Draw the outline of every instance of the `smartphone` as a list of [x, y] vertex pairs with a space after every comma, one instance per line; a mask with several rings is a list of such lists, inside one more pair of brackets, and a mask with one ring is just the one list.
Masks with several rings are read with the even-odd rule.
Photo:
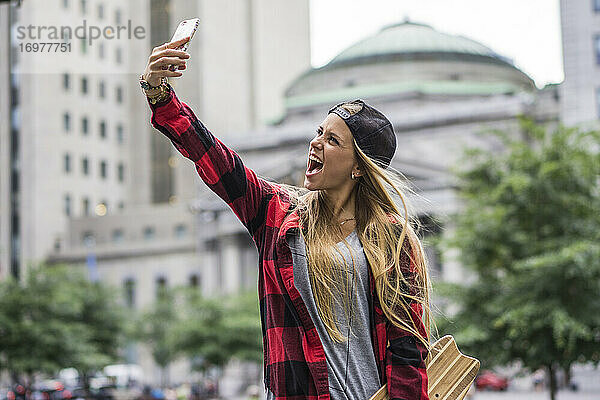
[[[177, 50], [187, 51], [189, 44], [195, 33], [199, 25], [199, 18], [193, 18], [180, 22], [170, 42], [173, 42], [189, 36], [190, 38], [189, 40], [177, 48]], [[172, 71], [176, 71], [179, 67], [172, 65], [168, 68]]]

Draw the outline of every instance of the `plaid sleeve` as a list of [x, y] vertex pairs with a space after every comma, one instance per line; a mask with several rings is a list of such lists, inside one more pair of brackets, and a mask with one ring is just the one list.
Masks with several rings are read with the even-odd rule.
[[149, 102], [152, 111], [151, 124], [169, 139], [177, 150], [185, 157], [194, 162], [197, 173], [210, 189], [225, 201], [248, 230], [253, 237], [265, 221], [267, 205], [275, 189], [275, 185], [261, 179], [250, 169], [245, 167], [239, 155], [227, 147], [212, 134], [195, 115], [189, 106], [179, 100], [171, 87], [169, 99], [155, 105]]
[[[417, 400], [428, 400], [428, 380], [425, 361], [428, 353], [427, 349], [415, 335], [386, 321], [386, 335], [389, 342], [385, 356], [385, 363], [388, 392], [390, 399]], [[404, 288], [413, 295], [418, 288], [413, 285], [415, 272], [414, 265], [406, 253], [401, 256], [401, 269], [410, 286]], [[404, 315], [407, 320], [415, 321], [420, 334], [427, 337], [425, 328], [422, 319], [423, 310], [422, 305], [413, 301], [408, 308], [410, 315]], [[409, 253], [412, 249], [407, 237], [404, 244]]]

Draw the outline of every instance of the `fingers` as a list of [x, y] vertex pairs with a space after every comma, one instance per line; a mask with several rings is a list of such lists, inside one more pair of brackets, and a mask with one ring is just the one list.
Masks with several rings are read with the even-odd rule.
[[[149, 83], [158, 81], [159, 82], [162, 77], [179, 77], [183, 75], [183, 73], [178, 71], [172, 71], [168, 69], [164, 69], [166, 70], [153, 71], [149, 73], [147, 78], [146, 79]], [[185, 68], [180, 68], [183, 69]], [[155, 86], [157, 85], [152, 85]]]
[[188, 36], [186, 37], [173, 42], [167, 42], [159, 46], [155, 47], [154, 46], [153, 52], [163, 50], [169, 48], [175, 48], [183, 44], [188, 41], [191, 37], [192, 36]]
[[182, 66], [186, 64], [185, 60], [175, 57], [162, 57], [155, 61], [150, 63], [150, 69], [155, 71], [171, 65]]
[[190, 56], [189, 54], [185, 52], [180, 50], [168, 49], [163, 49], [152, 53], [149, 59], [150, 59], [151, 62], [156, 60], [162, 57], [169, 56], [173, 56], [185, 59], [189, 58]]

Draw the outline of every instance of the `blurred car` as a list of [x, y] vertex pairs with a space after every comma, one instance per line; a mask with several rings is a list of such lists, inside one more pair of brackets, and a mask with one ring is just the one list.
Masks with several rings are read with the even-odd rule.
[[476, 377], [475, 385], [478, 390], [491, 390], [502, 391], [507, 390], [509, 382], [508, 378], [504, 377], [493, 372], [494, 371], [486, 370], [481, 372], [477, 378]]

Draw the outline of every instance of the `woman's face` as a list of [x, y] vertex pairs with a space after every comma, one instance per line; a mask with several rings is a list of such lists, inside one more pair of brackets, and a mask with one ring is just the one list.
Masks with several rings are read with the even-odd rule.
[[356, 176], [360, 175], [353, 145], [353, 137], [346, 123], [336, 114], [330, 113], [318, 128], [314, 139], [310, 142], [308, 159], [304, 182], [304, 187], [310, 190], [319, 190], [336, 191], [353, 186], [355, 181], [351, 179], [351, 175], [354, 170]]

